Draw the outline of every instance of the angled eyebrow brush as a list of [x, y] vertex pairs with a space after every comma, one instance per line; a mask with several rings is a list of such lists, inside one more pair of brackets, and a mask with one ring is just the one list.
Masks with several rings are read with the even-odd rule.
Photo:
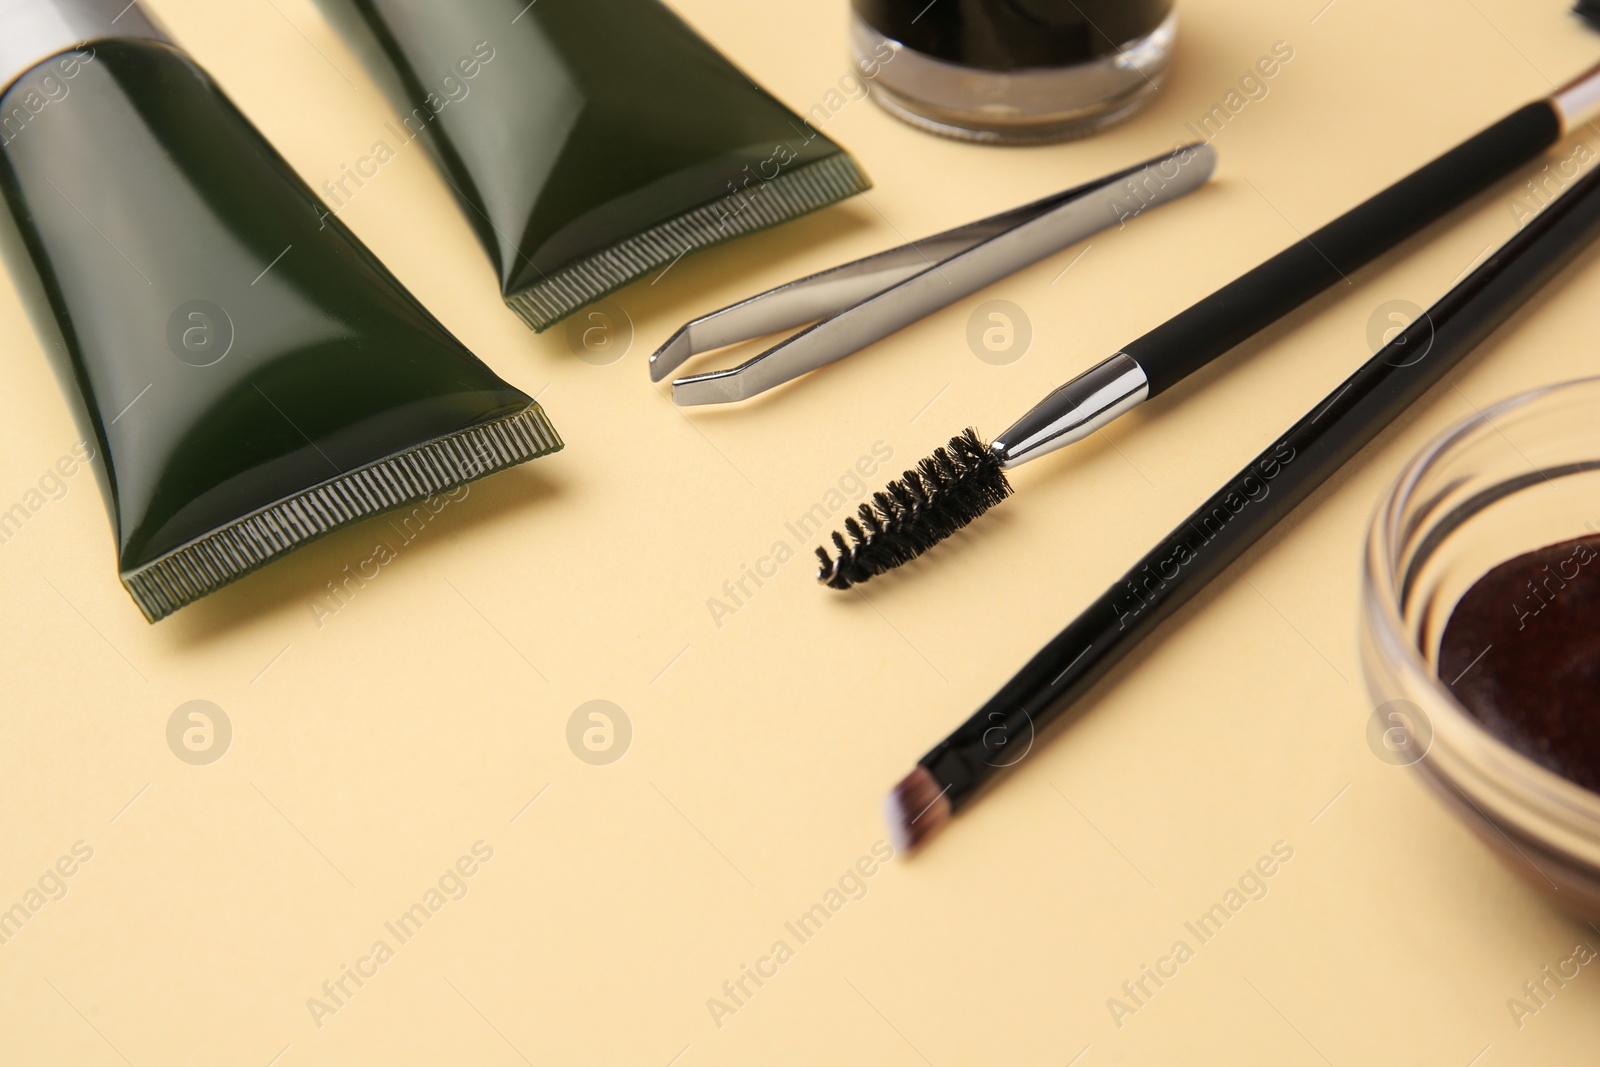
[[1006, 471], [1077, 441], [1166, 390], [1402, 242], [1543, 152], [1600, 105], [1599, 65], [1546, 98], [1524, 106], [1126, 346], [1122, 350], [1052, 392], [987, 446], [970, 427], [872, 498], [832, 536], [834, 554], [818, 545], [819, 582], [845, 590], [919, 557], [1012, 494]]

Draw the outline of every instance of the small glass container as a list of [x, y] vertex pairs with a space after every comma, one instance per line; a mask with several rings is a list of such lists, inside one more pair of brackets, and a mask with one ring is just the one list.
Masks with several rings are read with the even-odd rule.
[[873, 98], [892, 114], [920, 128], [959, 139], [999, 144], [1045, 143], [1083, 136], [1134, 113], [1151, 99], [1163, 83], [1174, 43], [1177, 17], [1171, 0], [924, 0], [853, 0], [852, 49]]
[[1539, 765], [1494, 736], [1455, 698], [1438, 674], [1439, 651], [1450, 614], [1464, 593], [1495, 566], [1531, 551], [1600, 532], [1600, 377], [1540, 388], [1498, 403], [1440, 436], [1406, 466], [1374, 517], [1366, 549], [1360, 650], [1367, 687], [1376, 707], [1368, 726], [1368, 743], [1388, 762], [1413, 765], [1428, 785], [1502, 860], [1563, 910], [1600, 921], [1600, 796]]

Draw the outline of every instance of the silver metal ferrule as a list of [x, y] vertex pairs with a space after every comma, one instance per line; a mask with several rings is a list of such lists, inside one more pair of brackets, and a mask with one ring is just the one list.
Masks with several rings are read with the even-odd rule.
[[1563, 134], [1600, 114], [1600, 64], [1581, 74], [1554, 92], [1550, 98], [1562, 119]]
[[1149, 380], [1142, 367], [1129, 355], [1119, 353], [1055, 390], [991, 443], [990, 447], [1004, 468], [1009, 469], [1082, 439], [1145, 401], [1149, 394]]
[[128, 37], [170, 42], [170, 38], [145, 14], [137, 0], [131, 4], [124, 0], [0, 0], [0, 94], [4, 92], [22, 76], [44, 61], [86, 43], [112, 38]]

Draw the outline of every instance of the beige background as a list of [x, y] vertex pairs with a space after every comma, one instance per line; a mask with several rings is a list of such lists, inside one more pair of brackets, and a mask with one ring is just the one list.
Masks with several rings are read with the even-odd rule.
[[[866, 198], [705, 254], [618, 295], [638, 332], [624, 360], [597, 368], [575, 358], [561, 329], [536, 337], [500, 304], [488, 263], [419, 146], [408, 148], [353, 200], [343, 216], [415, 293], [497, 371], [542, 399], [570, 446], [561, 454], [479, 484], [320, 629], [310, 606], [324, 585], [392, 534], [381, 520], [340, 532], [152, 628], [118, 585], [101, 500], [85, 473], [0, 551], [6, 638], [0, 648], [0, 907], [11, 905], [80, 840], [93, 856], [0, 952], [0, 1064], [672, 1063], [1095, 1064], [1156, 1062], [1538, 1064], [1589, 1058], [1600, 1031], [1600, 978], [1588, 969], [1519, 1030], [1505, 1001], [1597, 932], [1552, 910], [1497, 865], [1406, 773], [1373, 758], [1356, 652], [1358, 553], [1372, 506], [1406, 457], [1448, 423], [1533, 384], [1600, 372], [1592, 322], [1600, 263], [1587, 258], [1144, 651], [1078, 722], [915, 860], [896, 859], [806, 945], [784, 930], [882, 837], [879, 797], [913, 762], [1177, 519], [1368, 356], [1368, 318], [1393, 298], [1427, 304], [1515, 228], [1521, 175], [1408, 250], [1085, 446], [1020, 471], [1018, 500], [930, 559], [853, 597], [819, 592], [801, 558], [717, 626], [707, 605], [880, 440], [904, 465], [970, 422], [993, 434], [1050, 387], [1600, 55], [1600, 41], [1554, 0], [1188, 0], [1170, 88], [1137, 119], [1086, 143], [1018, 152], [928, 138], [855, 101], [824, 128], [857, 153], [878, 184]], [[1168, 148], [1280, 39], [1296, 56], [1215, 140], [1223, 161], [1214, 185], [1113, 235], [1029, 269], [808, 381], [740, 409], [677, 411], [645, 375], [646, 355], [686, 318], [790, 278], [1031, 199]], [[307, 0], [148, 1], [314, 187], [368, 152], [393, 113]], [[705, 35], [798, 111], [822, 102], [846, 72], [844, 3], [678, 0]], [[20, 499], [77, 435], [11, 286], [0, 286], [0, 503]], [[1119, 1029], [1106, 1005], [1280, 839], [1295, 850], [1269, 887]], [[1024, 307], [1036, 334], [1026, 357], [1002, 368], [976, 360], [964, 337], [973, 307], [997, 297]], [[568, 716], [591, 699], [613, 700], [632, 719], [632, 750], [610, 767], [580, 763], [564, 740]], [[164, 738], [175, 707], [214, 700], [233, 722], [232, 748], [210, 767], [181, 763]], [[494, 856], [407, 945], [384, 930], [480, 839]], [[706, 1003], [781, 938], [797, 952], [719, 1029]], [[395, 955], [318, 1028], [306, 1002], [382, 938]]]

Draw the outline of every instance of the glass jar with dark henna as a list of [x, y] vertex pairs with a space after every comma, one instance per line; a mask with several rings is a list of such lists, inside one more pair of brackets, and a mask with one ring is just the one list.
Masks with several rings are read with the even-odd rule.
[[1493, 405], [1441, 436], [1408, 464], [1373, 519], [1367, 546], [1362, 619], [1362, 662], [1374, 708], [1367, 722], [1367, 742], [1385, 762], [1412, 765], [1441, 800], [1503, 861], [1559, 907], [1600, 921], [1600, 377], [1537, 389]]
[[1173, 0], [853, 0], [852, 51], [875, 100], [891, 113], [920, 128], [965, 140], [1015, 144], [1040, 143], [1082, 136], [1136, 112], [1161, 88], [1173, 47], [1176, 23]]

